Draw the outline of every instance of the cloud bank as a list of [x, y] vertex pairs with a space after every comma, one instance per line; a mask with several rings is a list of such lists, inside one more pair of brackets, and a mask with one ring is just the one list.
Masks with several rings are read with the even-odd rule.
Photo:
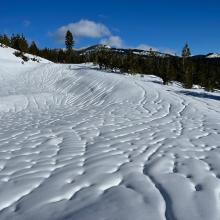
[[69, 30], [73, 33], [73, 34], [75, 37], [82, 38], [99, 38], [104, 37], [112, 35], [111, 34], [110, 30], [105, 25], [101, 23], [97, 23], [93, 21], [83, 19], [79, 21], [74, 23], [70, 23], [70, 24], [60, 27], [54, 34], [57, 39], [62, 40], [63, 40], [68, 29]]
[[61, 42], [64, 42], [64, 40], [67, 30], [70, 30], [73, 34], [76, 39], [79, 40], [83, 38], [87, 38], [98, 39], [99, 44], [104, 44], [108, 45], [112, 47], [121, 48], [134, 48], [144, 50], [148, 50], [152, 49], [154, 51], [158, 51], [171, 54], [174, 54], [175, 52], [174, 50], [167, 48], [157, 47], [151, 46], [147, 44], [141, 44], [137, 46], [133, 47], [127, 46], [124, 42], [120, 36], [115, 36], [117, 35], [112, 34], [109, 27], [108, 27], [102, 23], [97, 22], [86, 19], [81, 19], [80, 21], [71, 23], [68, 24], [60, 27], [54, 32], [49, 34], [54, 37], [55, 37], [55, 39]]
[[110, 36], [110, 37], [106, 39], [103, 39], [99, 42], [102, 44], [104, 44], [109, 45], [109, 46], [118, 48], [123, 47], [123, 40], [118, 36]]

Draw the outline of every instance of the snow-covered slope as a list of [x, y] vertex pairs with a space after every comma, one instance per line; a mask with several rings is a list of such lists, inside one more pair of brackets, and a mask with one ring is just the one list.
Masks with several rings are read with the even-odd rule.
[[0, 219], [27, 220], [62, 220], [66, 219], [77, 220], [162, 220], [166, 219], [191, 220], [218, 220], [220, 215], [220, 94], [205, 93], [201, 90], [185, 90], [177, 86], [163, 86], [158, 78], [151, 76], [140, 77], [106, 73], [98, 71], [91, 65], [26, 64], [22, 65], [8, 56], [8, 61], [0, 57]]
[[205, 57], [208, 58], [220, 58], [220, 54], [216, 53], [212, 53], [210, 54], [209, 54]]
[[[18, 50], [12, 49], [14, 48], [7, 47], [1, 44], [0, 45], [0, 59], [2, 65], [3, 63], [6, 62], [6, 66], [9, 63], [14, 63], [19, 66], [21, 66], [17, 64], [22, 64], [22, 60], [23, 61], [20, 57], [17, 57], [13, 54]], [[29, 58], [28, 62], [25, 62], [25, 64], [42, 63], [51, 63], [51, 61], [49, 61], [43, 58], [29, 54], [23, 54], [28, 58]], [[33, 61], [34, 57], [36, 60], [37, 61]], [[1, 68], [2, 66], [1, 64]]]

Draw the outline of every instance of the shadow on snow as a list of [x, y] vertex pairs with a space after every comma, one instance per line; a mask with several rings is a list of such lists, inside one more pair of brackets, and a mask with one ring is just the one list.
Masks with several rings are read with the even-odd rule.
[[186, 91], [181, 91], [177, 93], [183, 94], [189, 96], [191, 96], [199, 98], [203, 98], [210, 99], [218, 101], [220, 101], [220, 96], [209, 94], [204, 92], [200, 92]]

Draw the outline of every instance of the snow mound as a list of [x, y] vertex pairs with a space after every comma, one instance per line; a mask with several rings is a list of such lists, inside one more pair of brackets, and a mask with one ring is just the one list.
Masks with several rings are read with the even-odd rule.
[[8, 47], [4, 63], [0, 57], [0, 219], [27, 220], [49, 219], [64, 220], [101, 220], [106, 219], [117, 220], [162, 220], [169, 219], [218, 220], [220, 215], [220, 145], [220, 95], [208, 93], [201, 90], [185, 90], [178, 86], [163, 86], [159, 78], [152, 76], [128, 76], [97, 71], [92, 65], [61, 65], [49, 63], [29, 63], [22, 65], [12, 56]]

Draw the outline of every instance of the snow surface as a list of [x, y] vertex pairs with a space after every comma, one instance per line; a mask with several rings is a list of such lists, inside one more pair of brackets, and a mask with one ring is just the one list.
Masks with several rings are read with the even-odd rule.
[[[13, 54], [18, 51], [12, 48], [8, 47], [7, 47], [4, 45], [0, 44], [0, 55], [1, 67], [4, 62], [9, 63], [13, 63], [15, 65], [22, 64], [22, 58], [18, 57], [17, 57]], [[51, 61], [49, 61], [43, 58], [29, 54], [25, 53], [24, 55], [30, 59], [27, 63], [26, 61], [25, 64], [29, 64], [38, 63], [37, 60], [40, 63], [51, 63]], [[30, 60], [34, 58], [35, 58], [37, 61], [36, 61]]]
[[213, 53], [207, 56], [205, 57], [208, 58], [220, 58], [220, 54], [216, 53]]
[[201, 90], [184, 90], [179, 85], [163, 86], [159, 78], [152, 76], [128, 76], [97, 71], [92, 65], [61, 65], [49, 63], [26, 63], [22, 65], [15, 56], [10, 56], [10, 49], [0, 49], [0, 219], [21, 220], [127, 220], [220, 220], [220, 94], [205, 93]]

